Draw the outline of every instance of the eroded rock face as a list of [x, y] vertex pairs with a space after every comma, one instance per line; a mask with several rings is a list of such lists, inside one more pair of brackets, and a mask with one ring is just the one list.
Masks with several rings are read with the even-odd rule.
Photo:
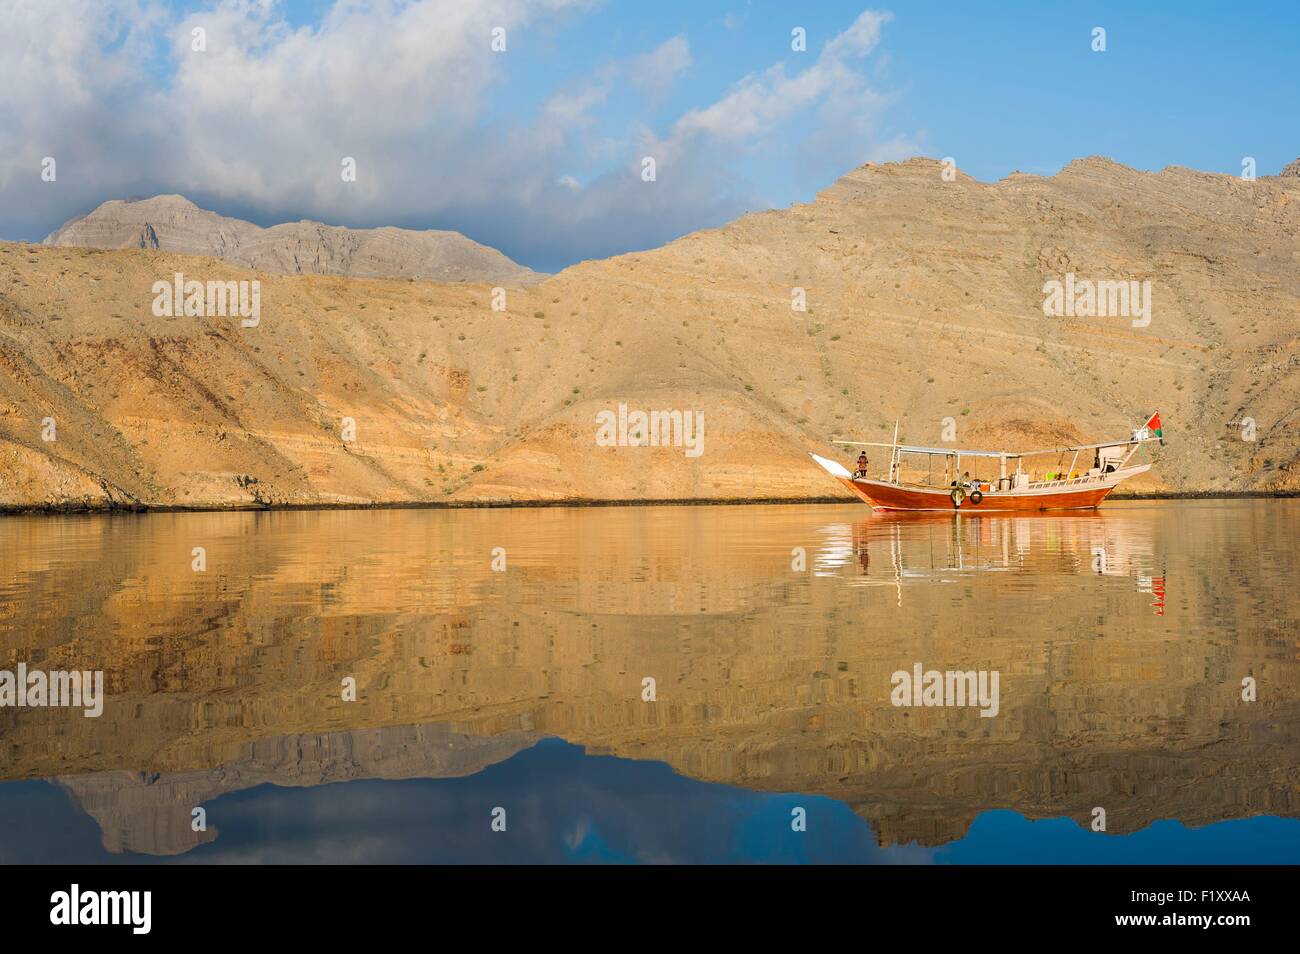
[[107, 249], [142, 248], [216, 257], [240, 265], [274, 273], [429, 279], [439, 281], [476, 281], [513, 284], [535, 283], [545, 277], [518, 265], [501, 253], [452, 231], [417, 231], [397, 228], [349, 229], [305, 220], [266, 228], [201, 209], [181, 195], [164, 195], [142, 200], [106, 202], [90, 213], [69, 222], [43, 240], [45, 245]]
[[1300, 178], [1300, 157], [1286, 166], [1281, 170], [1280, 175], [1284, 177]]
[[[1028, 449], [1123, 436], [1159, 409], [1168, 442], [1136, 489], [1198, 491], [1300, 488], [1300, 341], [1300, 182], [1288, 176], [1241, 180], [1177, 168], [1146, 174], [1091, 156], [1048, 178], [1018, 174], [987, 185], [923, 159], [854, 170], [807, 205], [745, 216], [723, 228], [694, 233], [657, 250], [579, 264], [531, 288], [512, 288], [495, 311], [492, 286], [273, 274], [151, 247], [141, 219], [114, 250], [0, 245], [0, 506], [141, 504], [214, 507], [346, 503], [783, 498], [842, 494], [806, 455], [842, 456], [829, 439], [888, 440], [898, 420], [904, 442], [938, 445], [951, 421], [958, 446]], [[263, 318], [255, 329], [224, 318], [154, 317], [150, 287], [178, 272], [200, 280], [260, 280]], [[1127, 317], [1044, 317], [1045, 284], [1072, 275], [1092, 281], [1150, 282], [1151, 320], [1139, 328]], [[704, 448], [600, 446], [597, 416], [627, 410], [703, 413]], [[234, 225], [179, 201], [167, 205], [188, 248], [258, 250]], [[277, 247], [286, 268], [314, 268], [315, 240]], [[157, 215], [149, 222], [165, 250], [170, 227]], [[39, 437], [46, 417], [59, 422], [57, 442]], [[345, 417], [356, 422], [356, 441], [341, 438]]]

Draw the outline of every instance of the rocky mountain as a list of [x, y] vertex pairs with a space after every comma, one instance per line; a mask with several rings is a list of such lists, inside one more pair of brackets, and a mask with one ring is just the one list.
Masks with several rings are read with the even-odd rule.
[[[651, 251], [586, 262], [494, 302], [492, 286], [278, 273], [167, 249], [164, 222], [149, 220], [159, 248], [100, 249], [0, 244], [0, 507], [253, 506], [296, 504], [810, 497], [840, 492], [805, 454], [844, 454], [829, 438], [888, 439], [897, 420], [905, 442], [1028, 448], [1125, 435], [1158, 408], [1168, 441], [1142, 489], [1197, 491], [1296, 489], [1300, 479], [1300, 179], [1280, 175], [1251, 181], [1176, 167], [1148, 174], [1096, 157], [1075, 161], [1052, 178], [1017, 174], [987, 185], [926, 159], [857, 168], [806, 205], [754, 214]], [[258, 281], [262, 311], [255, 328], [228, 317], [156, 317], [154, 285], [178, 272], [198, 281]], [[1132, 315], [1044, 316], [1045, 287], [1074, 278], [1133, 288]], [[685, 432], [666, 434], [669, 446], [630, 446], [601, 428], [621, 413], [677, 411], [703, 428], [694, 451]], [[153, 245], [149, 234], [121, 232], [118, 244]], [[217, 229], [201, 245], [244, 245]]]
[[160, 195], [149, 199], [106, 202], [87, 215], [73, 219], [44, 239], [44, 245], [109, 249], [150, 249], [216, 257], [250, 268], [276, 273], [408, 278], [517, 284], [535, 283], [545, 277], [517, 264], [501, 253], [452, 231], [416, 231], [396, 228], [350, 229], [305, 220], [266, 228], [204, 210], [180, 195]]

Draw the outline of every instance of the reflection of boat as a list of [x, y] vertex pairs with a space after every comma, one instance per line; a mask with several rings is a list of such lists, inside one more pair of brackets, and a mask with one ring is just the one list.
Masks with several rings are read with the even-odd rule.
[[[888, 472], [879, 479], [869, 478], [863, 469], [852, 473], [835, 461], [810, 454], [819, 465], [875, 510], [993, 512], [1096, 508], [1122, 481], [1149, 471], [1151, 464], [1129, 466], [1129, 461], [1145, 442], [1163, 440], [1158, 412], [1125, 440], [1021, 452], [968, 450], [899, 444], [896, 427], [894, 443], [834, 441], [842, 445], [891, 447]], [[1058, 455], [1057, 470], [1034, 480], [1024, 467], [1025, 458]], [[963, 458], [974, 462], [998, 460], [998, 477], [986, 479], [973, 478], [961, 470]], [[919, 455], [926, 458], [926, 479], [903, 480], [902, 455]], [[1092, 465], [1083, 471], [1076, 470], [1081, 452], [1093, 451]], [[943, 477], [934, 483], [934, 458], [943, 460]], [[1073, 454], [1068, 467], [1060, 469], [1066, 454]]]
[[1153, 562], [1150, 539], [1135, 533], [1131, 523], [1094, 510], [1055, 513], [1000, 513], [975, 522], [936, 512], [884, 512], [836, 529], [847, 535], [844, 545], [851, 550], [866, 573], [871, 563], [871, 549], [887, 549], [894, 569], [903, 578], [930, 578], [953, 571], [1002, 571], [1031, 569], [1036, 573], [1084, 573], [1149, 581], [1145, 592], [1152, 592], [1149, 576]]
[[832, 576], [855, 564], [852, 575], [843, 577], [850, 585], [893, 587], [901, 606], [904, 587], [914, 583], [953, 583], [977, 575], [1029, 573], [1040, 579], [1060, 573], [1132, 580], [1138, 592], [1156, 596], [1157, 615], [1164, 615], [1164, 574], [1157, 567], [1152, 539], [1141, 521], [1093, 509], [1046, 513], [1002, 512], [966, 521], [960, 513], [880, 511], [850, 524], [833, 524], [821, 529], [826, 541], [814, 558], [818, 575]]

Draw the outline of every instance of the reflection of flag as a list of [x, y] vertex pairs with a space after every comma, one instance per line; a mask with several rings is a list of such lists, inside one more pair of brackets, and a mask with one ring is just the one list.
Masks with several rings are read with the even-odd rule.
[[1159, 413], [1157, 410], [1146, 423], [1144, 427], [1153, 433], [1159, 439], [1162, 446], [1164, 445], [1163, 436]]

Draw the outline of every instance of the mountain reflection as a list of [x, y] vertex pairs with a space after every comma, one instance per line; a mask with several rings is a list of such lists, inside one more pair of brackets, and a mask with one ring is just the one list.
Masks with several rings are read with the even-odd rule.
[[[798, 858], [799, 846], [788, 842], [790, 806], [830, 799], [856, 812], [837, 821], [877, 847], [916, 845], [910, 861], [962, 839], [989, 809], [1010, 809], [1027, 818], [1070, 818], [1086, 832], [1096, 806], [1106, 809], [1108, 836], [1144, 831], [1163, 818], [1192, 828], [1256, 815], [1300, 815], [1300, 683], [1294, 586], [1300, 507], [1285, 501], [1118, 503], [1096, 514], [924, 519], [873, 516], [860, 507], [718, 507], [200, 514], [12, 519], [0, 523], [0, 668], [104, 669], [108, 697], [100, 719], [61, 709], [0, 709], [0, 779], [53, 779], [100, 828], [104, 850], [163, 856], [216, 851], [233, 826], [219, 818], [238, 792], [480, 777], [557, 738], [635, 764], [667, 763], [676, 777], [775, 797], [762, 817], [786, 833], [753, 843], [755, 860]], [[918, 662], [934, 668], [1001, 672], [1001, 714], [985, 720], [973, 709], [892, 707], [889, 676]], [[627, 807], [686, 824], [684, 804], [626, 798]], [[205, 804], [214, 812], [207, 832], [191, 831], [191, 810]], [[649, 860], [624, 847], [596, 860]], [[1256, 680], [1259, 701], [1242, 701], [1242, 678]], [[193, 547], [205, 548], [207, 572], [191, 570]], [[340, 686], [355, 678], [358, 701], [344, 702]], [[494, 548], [504, 549], [505, 570], [492, 570]], [[654, 679], [656, 701], [643, 701], [645, 679]]]

